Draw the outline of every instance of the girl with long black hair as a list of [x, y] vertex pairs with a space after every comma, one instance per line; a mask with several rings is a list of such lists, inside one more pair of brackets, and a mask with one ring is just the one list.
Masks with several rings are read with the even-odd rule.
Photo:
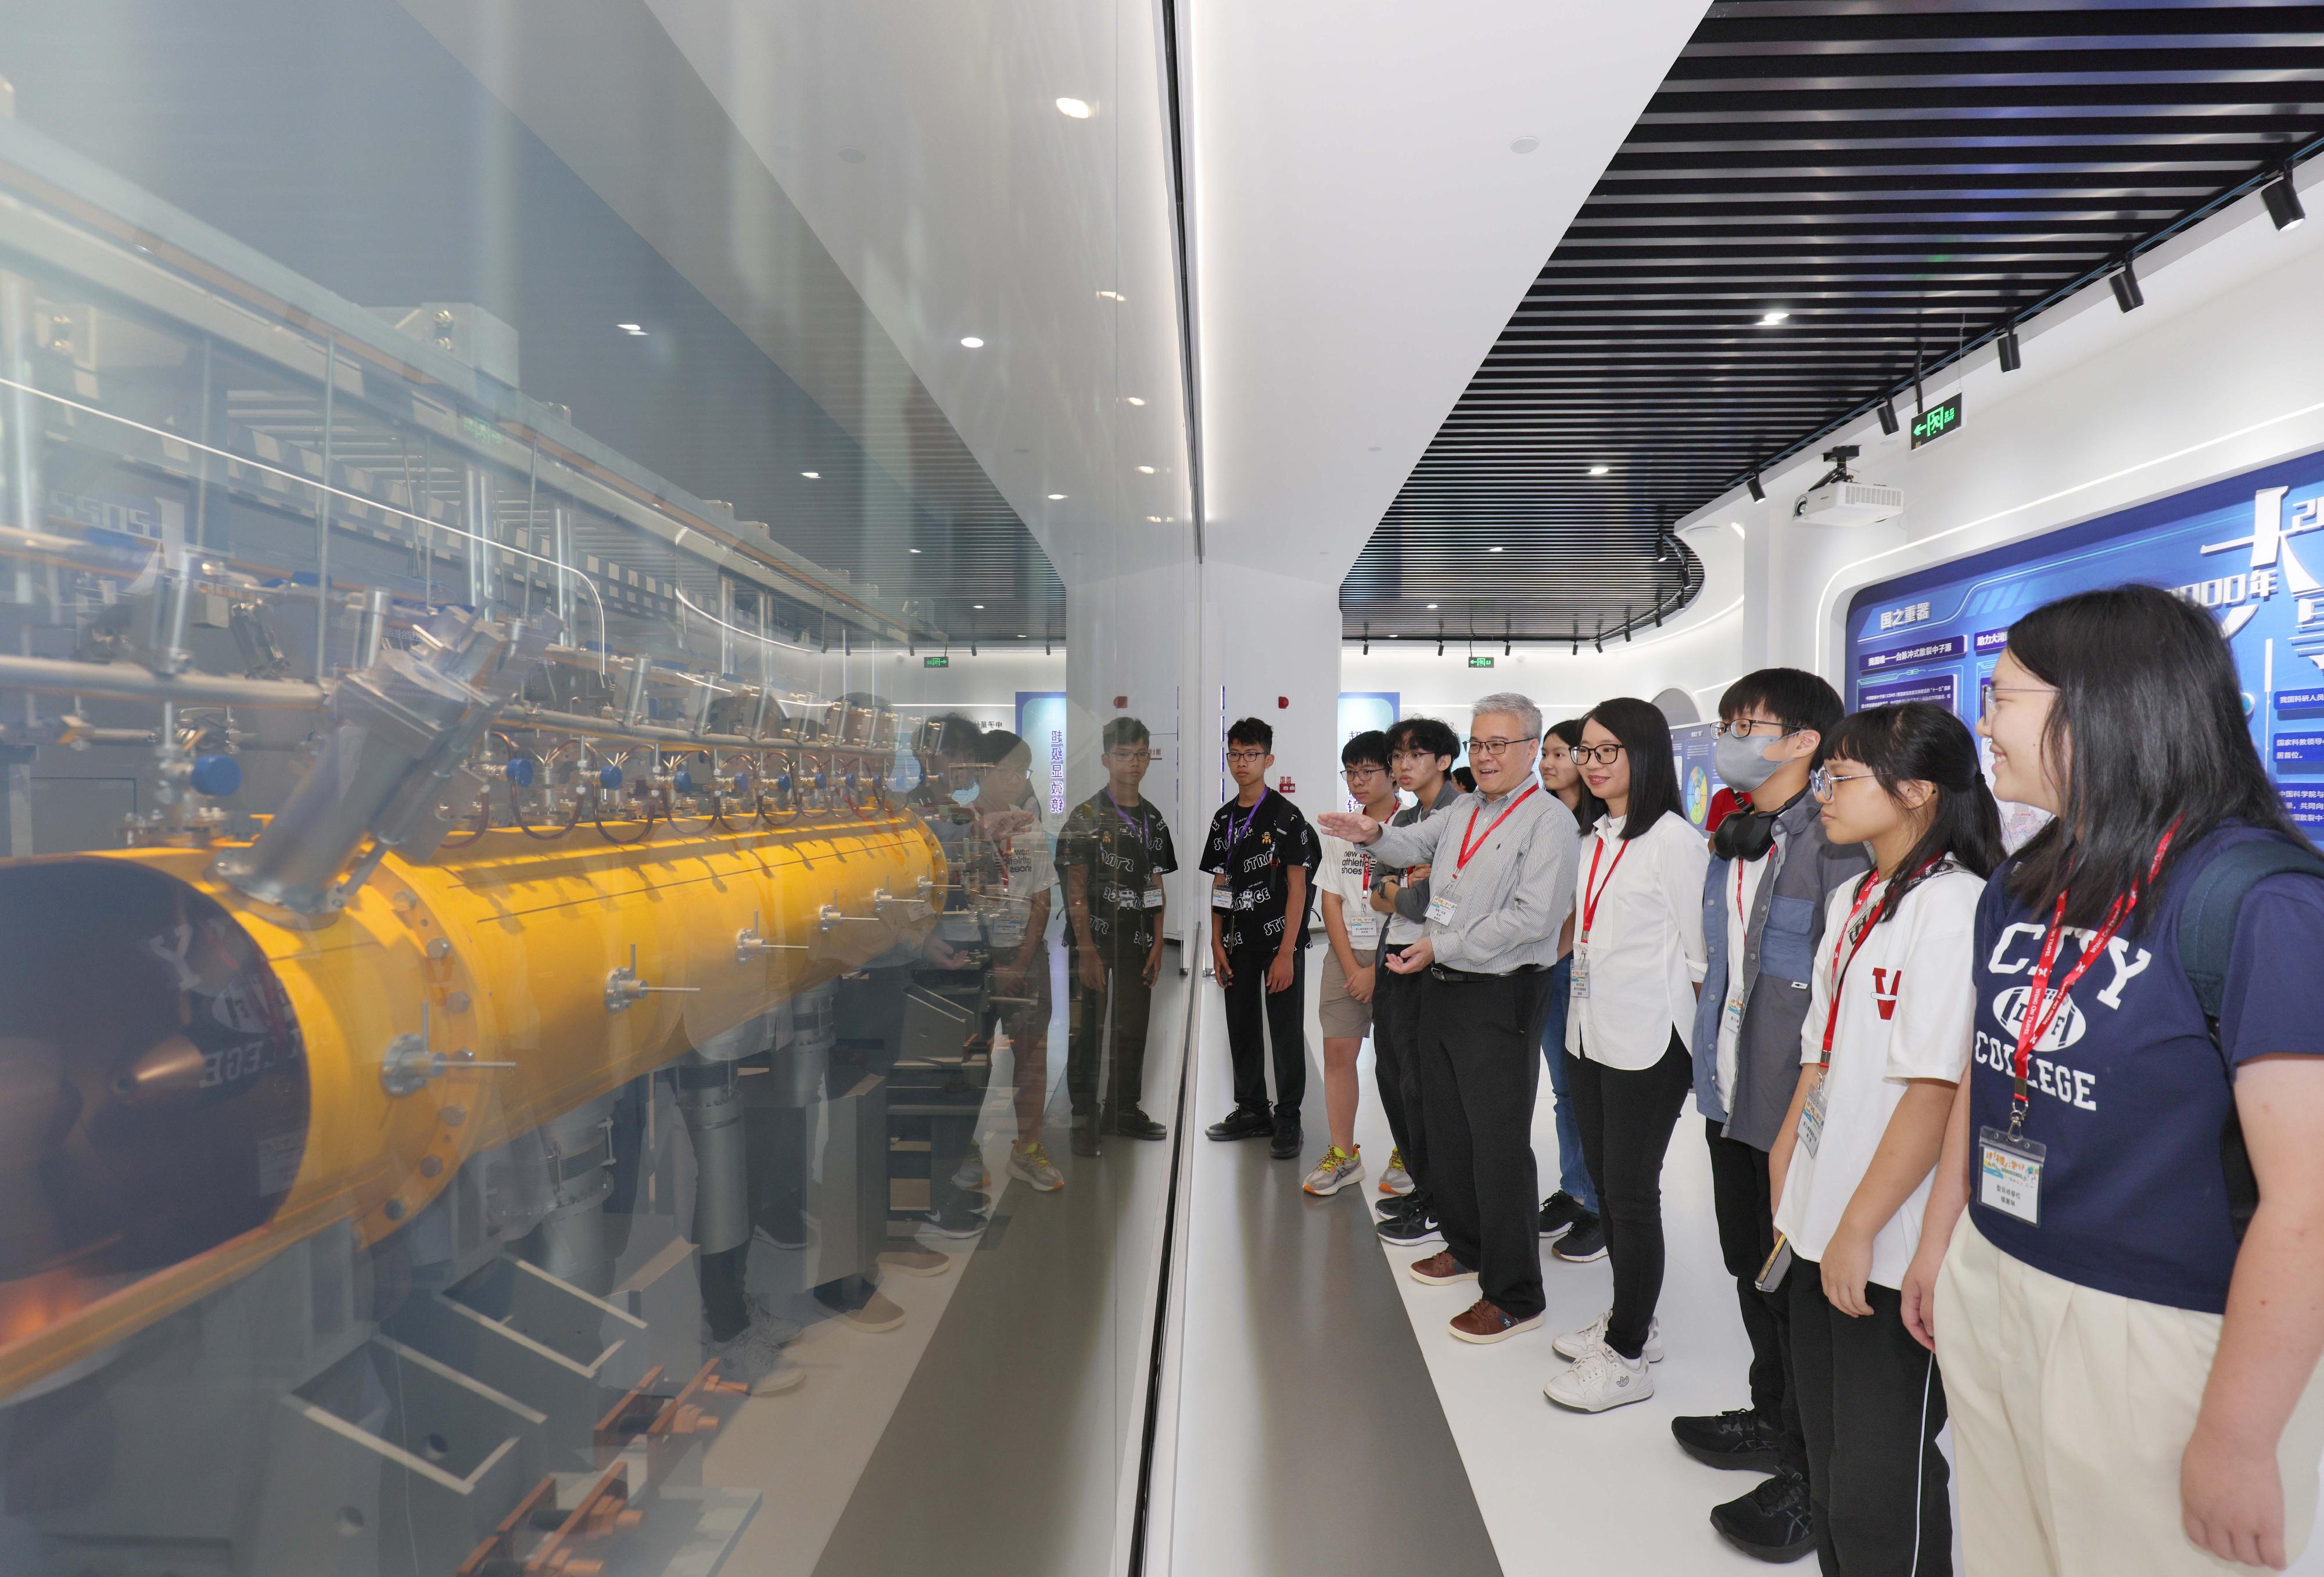
[[1789, 1113], [1768, 1159], [1775, 1225], [1794, 1257], [1783, 1286], [1816, 1542], [1823, 1572], [1844, 1575], [1952, 1571], [1945, 1463], [1934, 1443], [1945, 1422], [1944, 1393], [1932, 1357], [1901, 1323], [1899, 1287], [1916, 1248], [1922, 1215], [1957, 1087], [1967, 1066], [1973, 1003], [1966, 990], [1984, 881], [2001, 857], [1999, 816], [1969, 729], [1945, 707], [1914, 702], [1855, 713], [1836, 727], [1809, 782], [1830, 844], [1868, 845], [1876, 868], [1831, 893], [1802, 1036], [1802, 1068]]
[[[1989, 881], [1977, 914], [1971, 1067], [1954, 1102], [1918, 1249], [1901, 1291], [1906, 1327], [1937, 1351], [1948, 1393], [1970, 1573], [2208, 1572], [2286, 1564], [2310, 1531], [2324, 1443], [2324, 880], [2284, 871], [2246, 884], [2228, 924], [2212, 926], [2213, 905], [2247, 860], [2312, 859], [2261, 767], [2230, 652], [2209, 614], [2159, 588], [2128, 586], [2076, 595], [2034, 611], [2011, 627], [1978, 730], [1992, 742], [1996, 794], [2052, 812], [2053, 819]], [[2223, 936], [2215, 1019], [2180, 951]]]
[[[1552, 973], [1550, 1010], [1539, 1040], [1552, 1086], [1558, 1150], [1559, 1187], [1542, 1202], [1537, 1217], [1537, 1233], [1542, 1241], [1554, 1241], [1557, 1259], [1583, 1263], [1605, 1257], [1605, 1240], [1597, 1191], [1583, 1160], [1580, 1130], [1570, 1092], [1565, 1042], [1571, 1000], [1572, 949], [1576, 917], [1569, 914], [1560, 938], [1560, 958]], [[1583, 720], [1574, 717], [1554, 724], [1544, 735], [1538, 770], [1542, 784], [1574, 814], [1582, 837], [1589, 838], [1606, 807], [1589, 788], [1572, 752], [1582, 742]]]
[[1697, 992], [1706, 967], [1702, 900], [1710, 852], [1683, 812], [1668, 727], [1660, 711], [1646, 700], [1624, 697], [1603, 702], [1588, 715], [1574, 756], [1589, 788], [1608, 807], [1579, 851], [1575, 905], [1581, 918], [1573, 943], [1566, 1069], [1589, 1173], [1599, 1189], [1614, 1284], [1613, 1305], [1591, 1325], [1555, 1337], [1554, 1347], [1572, 1366], [1552, 1376], [1544, 1391], [1550, 1400], [1575, 1410], [1596, 1413], [1652, 1395], [1651, 1362], [1662, 1356], [1655, 1314], [1665, 1270], [1659, 1179], [1670, 1137], [1692, 1083], [1691, 1047]]

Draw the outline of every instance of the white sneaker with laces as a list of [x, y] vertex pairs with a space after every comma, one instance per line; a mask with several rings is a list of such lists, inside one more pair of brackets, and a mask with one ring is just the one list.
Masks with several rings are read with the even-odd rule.
[[1392, 1150], [1389, 1159], [1378, 1185], [1381, 1193], [1398, 1196], [1410, 1193], [1415, 1185], [1404, 1164], [1399, 1148]]
[[1311, 1195], [1328, 1196], [1352, 1184], [1360, 1182], [1363, 1176], [1363, 1168], [1359, 1156], [1332, 1145], [1303, 1182], [1303, 1189]]
[[[1560, 1356], [1577, 1362], [1604, 1344], [1605, 1333], [1611, 1316], [1609, 1309], [1585, 1328], [1558, 1335], [1553, 1342], [1553, 1348]], [[1655, 1318], [1650, 1321], [1649, 1335], [1642, 1351], [1642, 1360], [1648, 1362], [1663, 1361], [1665, 1351], [1659, 1336], [1659, 1320]]]
[[1551, 1402], [1573, 1410], [1596, 1414], [1651, 1397], [1655, 1390], [1650, 1364], [1644, 1355], [1635, 1360], [1626, 1359], [1602, 1343], [1551, 1378], [1543, 1392]]

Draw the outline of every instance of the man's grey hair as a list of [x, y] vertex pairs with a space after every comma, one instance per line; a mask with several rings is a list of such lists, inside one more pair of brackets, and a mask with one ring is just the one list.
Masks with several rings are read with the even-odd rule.
[[1512, 716], [1517, 720], [1523, 736], [1538, 741], [1544, 731], [1543, 716], [1539, 709], [1530, 698], [1524, 695], [1512, 692], [1493, 693], [1479, 699], [1472, 706], [1472, 718], [1489, 714], [1499, 714]]

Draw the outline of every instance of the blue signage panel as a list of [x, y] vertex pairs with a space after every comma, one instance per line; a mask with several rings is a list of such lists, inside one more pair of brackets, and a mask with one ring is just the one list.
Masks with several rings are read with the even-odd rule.
[[[1917, 699], [1941, 700], [1972, 724], [2010, 622], [2043, 604], [2084, 590], [2128, 583], [2158, 585], [2213, 613], [2236, 660], [2255, 743], [2297, 821], [2324, 830], [2324, 453], [2301, 457], [2089, 522], [1865, 588], [1851, 600], [1846, 622], [1849, 702], [1855, 707]], [[1941, 679], [1944, 694], [1919, 693]]]
[[1698, 829], [1706, 827], [1711, 797], [1720, 782], [1713, 765], [1718, 727], [1714, 722], [1672, 725], [1671, 730], [1674, 757], [1686, 816]]

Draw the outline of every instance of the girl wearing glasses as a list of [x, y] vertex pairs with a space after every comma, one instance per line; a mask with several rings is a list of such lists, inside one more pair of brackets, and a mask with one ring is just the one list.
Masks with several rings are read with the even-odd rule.
[[1771, 1296], [1787, 1298], [1794, 1386], [1808, 1456], [1812, 1519], [1821, 1562], [1827, 1573], [1951, 1571], [1947, 1470], [1935, 1441], [1945, 1421], [1944, 1392], [1932, 1357], [1904, 1328], [1898, 1290], [1918, 1242], [1921, 1217], [1954, 1093], [1968, 1062], [1974, 1003], [1968, 991], [1978, 903], [2001, 852], [1998, 814], [1968, 728], [1942, 706], [1917, 702], [1858, 712], [1837, 726], [1809, 783], [1831, 845], [1868, 844], [1877, 867], [1831, 893], [1800, 1047], [1801, 1068], [1788, 1113], [1767, 1162], [1777, 1230], [1795, 1258]]
[[1578, 856], [1567, 1070], [1588, 1170], [1598, 1186], [1614, 1284], [1613, 1307], [1589, 1326], [1554, 1338], [1555, 1351], [1573, 1362], [1545, 1387], [1549, 1400], [1580, 1411], [1599, 1412], [1653, 1395], [1650, 1361], [1662, 1356], [1654, 1315], [1665, 1272], [1659, 1178], [1671, 1134], [1692, 1083], [1691, 1043], [1698, 988], [1707, 968], [1701, 897], [1710, 856], [1704, 841], [1683, 813], [1668, 727], [1660, 711], [1645, 700], [1625, 697], [1603, 702], [1587, 715], [1574, 755], [1587, 786], [1608, 807]]
[[[2324, 1434], [2324, 880], [2262, 768], [2235, 662], [2211, 615], [2161, 588], [2125, 586], [2048, 604], [2011, 626], [1980, 731], [1992, 742], [1996, 796], [2050, 811], [2054, 818], [1988, 882], [1976, 918], [1971, 1064], [1954, 1102], [1918, 1249], [1901, 1291], [1906, 1326], [1935, 1347], [1949, 1399], [1969, 1572], [2219, 1572], [2283, 1564], [2299, 1555], [2313, 1521]], [[2190, 962], [2213, 982], [2210, 1017]]]

